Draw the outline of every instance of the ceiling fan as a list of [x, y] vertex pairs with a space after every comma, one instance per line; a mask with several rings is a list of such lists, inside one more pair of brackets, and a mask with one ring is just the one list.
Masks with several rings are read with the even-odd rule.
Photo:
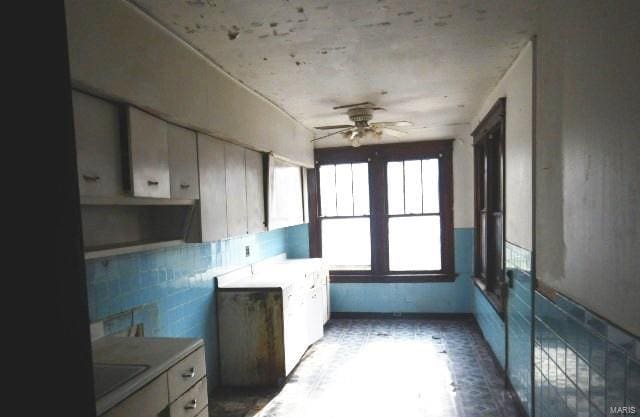
[[368, 139], [381, 138], [383, 133], [396, 137], [404, 136], [408, 133], [398, 128], [399, 127], [413, 126], [413, 123], [406, 121], [378, 122], [368, 123], [373, 117], [373, 110], [386, 110], [369, 102], [358, 103], [334, 107], [333, 110], [348, 109], [346, 113], [354, 125], [332, 125], [315, 127], [315, 129], [324, 130], [338, 130], [338, 131], [313, 139], [312, 142], [326, 138], [335, 135], [340, 134], [351, 142], [354, 147], [360, 146], [362, 139]]

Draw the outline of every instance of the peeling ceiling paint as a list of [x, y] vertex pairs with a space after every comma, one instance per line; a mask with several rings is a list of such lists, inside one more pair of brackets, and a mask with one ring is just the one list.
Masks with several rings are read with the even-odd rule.
[[[404, 140], [435, 139], [459, 136], [469, 130], [469, 124], [484, 100], [533, 33], [537, 1], [511, 0], [398, 1], [386, 0], [299, 1], [291, 0], [185, 0], [130, 0], [163, 25], [210, 58], [225, 71], [270, 100], [308, 127], [350, 123], [344, 111], [331, 110], [333, 106], [369, 101], [387, 109], [374, 113], [373, 121], [407, 120], [415, 123]], [[317, 146], [338, 146], [346, 144], [343, 138], [336, 137], [316, 142]], [[383, 142], [394, 142], [400, 139], [383, 137]], [[314, 129], [317, 136], [328, 133]]]

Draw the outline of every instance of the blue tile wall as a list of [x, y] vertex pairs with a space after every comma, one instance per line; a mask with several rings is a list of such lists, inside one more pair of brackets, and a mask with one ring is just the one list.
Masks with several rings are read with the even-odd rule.
[[487, 299], [480, 289], [473, 285], [473, 302], [472, 311], [481, 330], [484, 337], [488, 343], [503, 369], [505, 368], [506, 354], [505, 323]]
[[[291, 250], [294, 258], [308, 253], [307, 224], [288, 228], [209, 243], [197, 244], [187, 244], [169, 248], [90, 260], [86, 262], [87, 281], [90, 318], [92, 322], [105, 320], [105, 334], [117, 333], [134, 323], [143, 323], [145, 336], [204, 338], [210, 386], [216, 385], [217, 375], [217, 351], [214, 285], [214, 278], [221, 268], [243, 266]], [[244, 256], [247, 244], [250, 248], [250, 257]]]
[[472, 268], [473, 244], [473, 228], [457, 228], [454, 235], [455, 263], [456, 272], [459, 274], [455, 282], [439, 283], [332, 283], [330, 288], [331, 294], [331, 312], [371, 312], [394, 313], [466, 313], [471, 312], [471, 288], [470, 279]]
[[286, 233], [286, 253], [289, 258], [310, 258], [309, 247], [309, 228], [307, 224], [302, 225], [289, 227], [285, 229]]
[[513, 284], [509, 291], [507, 306], [507, 315], [508, 360], [507, 373], [510, 381], [524, 408], [529, 416], [533, 415], [532, 392], [532, 331], [533, 315], [532, 302], [533, 282], [531, 276], [531, 263], [532, 255], [530, 251], [506, 241], [505, 248], [505, 266], [513, 278]]
[[[535, 369], [535, 400], [536, 416], [561, 416], [598, 417], [612, 415], [637, 415], [640, 411], [640, 340], [600, 318], [579, 304], [559, 294], [554, 302], [536, 291], [535, 296], [535, 343], [534, 347]], [[635, 413], [616, 413], [612, 407], [635, 407]]]

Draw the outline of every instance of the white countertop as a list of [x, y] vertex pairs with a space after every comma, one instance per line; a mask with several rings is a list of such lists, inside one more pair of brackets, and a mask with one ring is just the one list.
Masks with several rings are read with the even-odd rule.
[[97, 415], [101, 415], [117, 404], [131, 395], [160, 375], [189, 354], [203, 345], [203, 339], [178, 338], [138, 337], [122, 337], [106, 336], [93, 342], [92, 351], [94, 364], [123, 365], [147, 365], [149, 368], [117, 388], [96, 400]]
[[299, 285], [309, 285], [300, 279], [301, 274], [305, 274], [317, 271], [323, 267], [323, 260], [320, 258], [307, 258], [305, 259], [287, 259], [269, 260], [265, 262], [261, 262], [238, 270], [218, 277], [218, 289], [259, 289], [276, 290], [280, 289], [284, 290]]

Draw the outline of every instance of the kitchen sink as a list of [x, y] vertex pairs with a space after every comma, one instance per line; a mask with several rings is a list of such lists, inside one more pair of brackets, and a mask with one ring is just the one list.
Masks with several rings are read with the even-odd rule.
[[148, 365], [128, 365], [106, 364], [98, 364], [94, 363], [93, 367], [94, 375], [94, 381], [95, 399], [100, 398], [117, 388], [141, 373], [148, 369]]

